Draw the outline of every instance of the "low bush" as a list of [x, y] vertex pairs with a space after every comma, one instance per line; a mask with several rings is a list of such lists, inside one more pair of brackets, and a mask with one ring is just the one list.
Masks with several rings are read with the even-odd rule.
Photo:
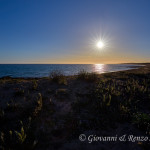
[[33, 85], [32, 89], [35, 90], [37, 90], [38, 86], [37, 80], [36, 82], [35, 79], [32, 83]]
[[86, 72], [85, 70], [81, 70], [78, 74], [77, 78], [81, 80], [92, 81], [96, 81], [98, 77], [98, 74], [94, 72], [90, 73]]
[[52, 81], [57, 83], [60, 84], [66, 85], [67, 83], [66, 77], [65, 76], [61, 71], [57, 70], [56, 70], [52, 72], [51, 71], [49, 78], [50, 76], [50, 78]]

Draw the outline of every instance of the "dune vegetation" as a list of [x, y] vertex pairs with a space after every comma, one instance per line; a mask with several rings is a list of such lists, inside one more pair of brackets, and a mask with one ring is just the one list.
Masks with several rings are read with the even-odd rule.
[[94, 142], [92, 145], [86, 142], [82, 142], [78, 139], [80, 134], [91, 135], [89, 134], [108, 136], [134, 135], [139, 136], [150, 136], [150, 64], [145, 64], [145, 66], [132, 70], [109, 73], [105, 73], [100, 75], [95, 73], [88, 73], [84, 71], [79, 72], [79, 74], [74, 76], [65, 76], [59, 71], [55, 71], [46, 78], [30, 78], [26, 79], [22, 78], [15, 78], [5, 77], [0, 79], [0, 149], [4, 150], [27, 149], [49, 149], [53, 150], [62, 149], [72, 150], [81, 149], [112, 149], [117, 150], [125, 148], [126, 149], [149, 149], [150, 145], [150, 141], [142, 142], [144, 141], [126, 142], [126, 143], [117, 141], [112, 143], [104, 142]]

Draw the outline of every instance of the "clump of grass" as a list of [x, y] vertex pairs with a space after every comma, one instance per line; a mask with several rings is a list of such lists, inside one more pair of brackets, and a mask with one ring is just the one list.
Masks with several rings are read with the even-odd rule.
[[36, 105], [33, 115], [34, 114], [35, 117], [39, 112], [40, 111], [41, 111], [43, 104], [42, 96], [41, 93], [39, 93], [37, 98]]
[[0, 146], [0, 150], [1, 148], [4, 149], [33, 149], [35, 145], [33, 145], [34, 137], [34, 135], [32, 133], [33, 129], [31, 125], [31, 119], [33, 118], [29, 117], [27, 121], [24, 122], [26, 124], [24, 124], [23, 125], [23, 121], [20, 120], [21, 129], [11, 129], [0, 133], [0, 141], [1, 145]]
[[57, 70], [56, 70], [52, 72], [51, 72], [49, 77], [50, 77], [51, 80], [56, 83], [60, 84], [67, 85], [67, 81], [65, 76], [61, 71]]
[[120, 105], [120, 110], [122, 114], [126, 114], [130, 113], [130, 112], [129, 108], [121, 104]]
[[5, 80], [3, 79], [0, 80], [0, 85], [1, 85], [5, 84]]
[[[15, 132], [19, 143], [21, 144], [26, 140], [26, 136], [27, 136], [25, 132], [23, 127], [21, 127], [21, 131], [20, 132], [16, 131]], [[12, 134], [12, 133], [11, 132], [11, 134]]]
[[84, 70], [81, 70], [78, 74], [78, 79], [85, 80], [87, 79], [88, 74], [89, 73]]
[[3, 118], [5, 113], [4, 114], [4, 110], [2, 109], [0, 109], [0, 118]]
[[94, 72], [90, 73], [86, 72], [85, 70], [81, 70], [78, 74], [77, 78], [81, 80], [92, 81], [96, 81], [98, 77], [97, 73]]
[[5, 140], [5, 136], [4, 132], [1, 132], [0, 134], [0, 138], [1, 148], [4, 149]]
[[38, 85], [37, 81], [34, 80], [32, 83], [33, 85], [32, 89], [35, 90], [37, 90]]

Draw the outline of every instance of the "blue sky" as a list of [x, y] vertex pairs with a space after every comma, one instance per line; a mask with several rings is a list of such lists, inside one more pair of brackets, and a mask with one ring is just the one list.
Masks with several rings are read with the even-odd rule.
[[[150, 11], [149, 7], [150, 5], [150, 0], [12, 0], [0, 0], [0, 63], [109, 63], [132, 62], [148, 62], [150, 58], [150, 16], [149, 18]], [[96, 49], [94, 39], [98, 40], [103, 34], [104, 36], [103, 42], [108, 44], [103, 50]]]

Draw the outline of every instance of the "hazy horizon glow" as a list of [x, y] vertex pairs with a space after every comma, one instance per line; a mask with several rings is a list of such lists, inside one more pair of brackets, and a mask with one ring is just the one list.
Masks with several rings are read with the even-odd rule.
[[[137, 1], [125, 0], [81, 0], [67, 0], [63, 1], [59, 0], [25, 0], [1, 0], [0, 3], [0, 64], [104, 64], [146, 62], [150, 61], [150, 19], [149, 17], [150, 11], [149, 7], [150, 1], [136, 0]], [[97, 43], [101, 41], [101, 43]]]

